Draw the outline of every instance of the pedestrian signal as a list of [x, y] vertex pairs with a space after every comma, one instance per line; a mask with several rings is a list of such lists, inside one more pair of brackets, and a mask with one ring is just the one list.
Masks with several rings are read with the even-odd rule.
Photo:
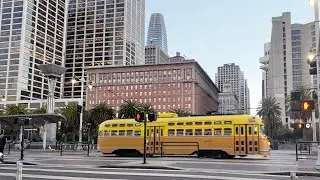
[[309, 111], [314, 109], [314, 101], [312, 100], [303, 100], [301, 104], [301, 109], [304, 111]]
[[135, 119], [137, 122], [143, 122], [145, 119], [145, 114], [142, 112], [140, 112], [136, 114]]
[[148, 115], [148, 119], [151, 123], [152, 122], [157, 120], [157, 115], [154, 113], [149, 113]]
[[311, 125], [312, 124], [308, 123], [304, 125], [306, 126], [305, 127], [309, 129], [311, 126]]

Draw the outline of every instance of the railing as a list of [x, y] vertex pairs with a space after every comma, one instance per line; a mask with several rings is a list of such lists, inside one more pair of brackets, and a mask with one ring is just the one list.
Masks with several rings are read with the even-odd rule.
[[170, 146], [168, 147], [172, 146], [170, 147], [176, 146], [181, 147], [192, 146], [197, 147], [197, 155], [199, 158], [199, 143], [197, 142], [161, 142], [161, 156], [162, 158], [164, 151], [163, 153], [164, 147], [165, 146]]
[[80, 146], [78, 143], [70, 142], [58, 142], [56, 146], [56, 150], [59, 150], [61, 157], [63, 154], [63, 152], [68, 151], [83, 151], [87, 152], [87, 156], [89, 156], [90, 152], [90, 150], [94, 150], [95, 148], [95, 144], [91, 144], [90, 142], [82, 142]]
[[[320, 145], [320, 141], [313, 142], [309, 141], [305, 141], [307, 142], [297, 142], [296, 145], [296, 161], [298, 161], [300, 159], [309, 159], [304, 157], [299, 157], [299, 155], [303, 155], [307, 156], [309, 155], [313, 155], [312, 152], [312, 147], [314, 147], [315, 148]], [[317, 146], [315, 146], [316, 144]]]

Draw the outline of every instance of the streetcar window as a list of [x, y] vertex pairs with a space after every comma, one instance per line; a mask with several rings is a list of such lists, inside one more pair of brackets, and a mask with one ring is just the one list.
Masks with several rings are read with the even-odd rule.
[[202, 125], [202, 122], [195, 122], [195, 125]]
[[125, 124], [121, 124], [118, 126], [122, 127], [125, 127]]
[[136, 124], [134, 125], [136, 126], [140, 126], [142, 125], [138, 123]]
[[174, 136], [175, 134], [175, 130], [173, 129], [169, 129], [168, 132], [168, 136]]
[[186, 129], [186, 131], [185, 135], [188, 136], [193, 136], [193, 129]]
[[182, 122], [178, 122], [177, 125], [184, 125], [184, 123]]
[[221, 121], [215, 121], [214, 124], [221, 124]]
[[125, 134], [125, 130], [119, 130], [119, 136], [124, 136]]
[[104, 131], [104, 136], [109, 136], [110, 135], [110, 131]]
[[186, 125], [193, 125], [193, 123], [191, 122], [186, 122]]
[[232, 124], [232, 121], [224, 121], [224, 124]]
[[209, 136], [213, 135], [212, 134], [212, 129], [205, 129], [204, 131], [204, 135]]
[[140, 136], [141, 135], [141, 131], [139, 130], [135, 130], [134, 135], [135, 136]]
[[202, 129], [195, 129], [195, 135], [197, 136], [201, 136], [202, 134]]
[[174, 123], [168, 123], [168, 126], [174, 126], [176, 124]]
[[252, 127], [248, 127], [248, 135], [252, 135]]
[[127, 130], [127, 136], [133, 136], [133, 130]]
[[127, 124], [127, 127], [132, 127], [134, 125], [132, 124]]
[[231, 136], [232, 134], [232, 129], [230, 128], [224, 128], [224, 135], [227, 136]]
[[235, 134], [238, 135], [239, 135], [239, 128], [237, 126], [236, 129]]
[[111, 131], [111, 136], [117, 136], [117, 132], [118, 131], [115, 130]]
[[182, 129], [177, 129], [177, 136], [183, 136], [184, 134], [184, 130]]
[[[257, 135], [258, 133], [258, 127], [256, 125], [254, 128], [254, 135]], [[261, 127], [261, 132], [263, 132], [262, 125]]]
[[222, 129], [220, 128], [216, 128], [218, 129], [214, 129], [214, 135], [222, 135]]
[[244, 135], [244, 129], [245, 128], [241, 127], [241, 135]]
[[105, 124], [105, 127], [110, 127], [110, 124]]
[[117, 124], [112, 124], [112, 127], [117, 127], [119, 125]]
[[211, 122], [206, 122], [203, 124], [207, 125], [211, 125], [213, 123]]

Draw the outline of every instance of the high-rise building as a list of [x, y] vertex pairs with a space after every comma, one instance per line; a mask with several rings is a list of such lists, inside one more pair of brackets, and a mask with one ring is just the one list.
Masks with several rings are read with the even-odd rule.
[[[29, 108], [33, 105], [30, 100], [46, 99], [48, 95], [48, 87], [47, 80], [36, 66], [38, 64], [49, 64], [51, 63], [64, 66], [64, 47], [66, 16], [66, 4], [65, 0], [54, 1], [52, 0], [27, 1], [17, 0], [0, 0], [0, 27], [1, 25], [0, 34], [0, 96], [4, 96], [5, 101], [0, 103], [0, 108], [3, 108], [5, 104], [22, 104]], [[56, 84], [55, 93], [55, 97], [61, 97], [62, 85], [61, 79], [58, 79]]]
[[89, 1], [77, 0], [70, 0], [68, 12], [67, 44], [66, 59], [66, 67], [70, 68], [65, 75], [65, 80], [64, 97], [73, 98], [81, 96], [81, 83], [71, 84], [70, 82], [74, 76], [81, 78], [82, 77], [86, 78], [86, 73], [83, 68], [94, 66], [117, 66], [143, 64], [145, 63], [145, 0], [93, 0]]
[[215, 82], [221, 92], [225, 92], [224, 85], [225, 84], [231, 84], [231, 90], [236, 96], [238, 100], [239, 104], [239, 113], [249, 114], [250, 107], [249, 100], [250, 100], [249, 93], [249, 89], [247, 85], [246, 84], [246, 80], [244, 77], [244, 72], [241, 71], [240, 66], [233, 64], [235, 63], [232, 63], [228, 64], [224, 64], [223, 66], [219, 67], [218, 66], [218, 71], [215, 76], [216, 81]]
[[162, 14], [160, 13], [153, 13], [151, 16], [148, 29], [147, 40], [147, 45], [157, 45], [161, 47], [166, 54], [168, 54], [167, 40], [167, 36], [164, 18]]
[[259, 59], [259, 61], [262, 65], [260, 66], [260, 69], [264, 70], [262, 72], [262, 99], [266, 98], [268, 95], [268, 65], [270, 57], [270, 51], [271, 43], [269, 42], [264, 44], [264, 56]]
[[159, 47], [161, 46], [155, 45], [147, 45], [145, 48], [145, 64], [157, 64], [168, 63], [169, 61], [169, 56]]
[[238, 99], [236, 95], [232, 90], [232, 86], [231, 83], [224, 83], [223, 86], [224, 92], [220, 92], [219, 95], [219, 114], [238, 114], [239, 112], [239, 103]]
[[265, 55], [260, 61], [264, 64], [261, 68], [267, 73], [266, 78], [267, 85], [266, 86], [265, 95], [272, 97], [275, 97], [282, 110], [282, 114], [281, 118], [283, 123], [289, 126], [291, 122], [288, 112], [286, 112], [286, 105], [289, 105], [286, 101], [291, 91], [302, 87], [309, 88], [313, 85], [309, 73], [309, 66], [307, 63], [309, 52], [316, 52], [317, 43], [316, 38], [319, 31], [314, 22], [306, 24], [291, 24], [291, 15], [289, 12], [285, 12], [281, 16], [272, 18], [272, 28], [270, 48], [265, 46]]

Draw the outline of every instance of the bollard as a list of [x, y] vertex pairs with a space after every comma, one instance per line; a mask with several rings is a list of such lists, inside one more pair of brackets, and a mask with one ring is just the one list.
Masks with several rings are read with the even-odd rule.
[[296, 172], [290, 172], [290, 180], [296, 180], [297, 179]]
[[19, 160], [16, 164], [17, 165], [16, 180], [22, 180], [22, 172], [23, 162], [22, 164]]
[[320, 146], [318, 146], [318, 155], [315, 168], [318, 170], [320, 170]]

